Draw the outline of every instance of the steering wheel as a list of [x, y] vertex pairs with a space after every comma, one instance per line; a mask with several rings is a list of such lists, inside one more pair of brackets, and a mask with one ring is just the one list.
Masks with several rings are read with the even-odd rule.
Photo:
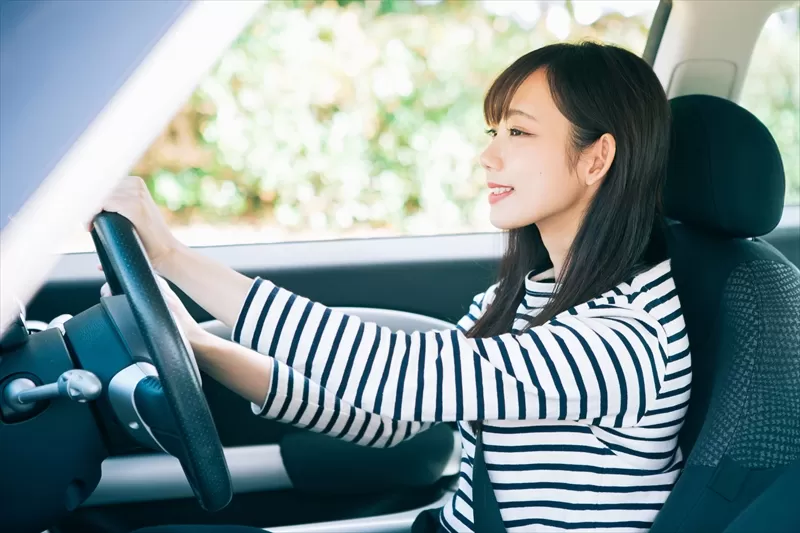
[[154, 413], [161, 411], [162, 422], [156, 430], [159, 444], [172, 455], [179, 459], [189, 482], [201, 506], [209, 512], [224, 508], [232, 498], [232, 484], [222, 445], [202, 389], [199, 373], [195, 367], [194, 356], [179, 327], [176, 323], [159, 288], [157, 280], [143, 246], [131, 222], [117, 213], [101, 212], [93, 221], [92, 237], [106, 278], [113, 294], [125, 294], [158, 376], [150, 379], [143, 388], [136, 390], [137, 400]]

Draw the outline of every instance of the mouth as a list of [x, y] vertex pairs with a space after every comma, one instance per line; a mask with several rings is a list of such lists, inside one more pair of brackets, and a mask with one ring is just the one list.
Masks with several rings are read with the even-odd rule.
[[489, 200], [490, 204], [493, 204], [509, 196], [514, 192], [514, 188], [509, 186], [499, 185], [500, 184], [489, 183], [488, 185], [490, 189]]

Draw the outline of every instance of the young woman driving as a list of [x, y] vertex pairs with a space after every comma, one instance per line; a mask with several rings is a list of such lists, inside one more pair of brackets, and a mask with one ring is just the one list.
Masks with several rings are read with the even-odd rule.
[[[677, 440], [690, 394], [691, 370], [688, 340], [661, 233], [659, 203], [666, 170], [670, 131], [669, 104], [659, 80], [642, 58], [620, 48], [592, 43], [550, 45], [530, 52], [509, 66], [488, 89], [483, 108], [490, 138], [480, 160], [486, 172], [492, 225], [507, 232], [508, 243], [496, 283], [475, 297], [455, 331], [395, 332], [330, 309], [262, 279], [251, 279], [180, 244], [170, 232], [141, 179], [127, 177], [102, 207], [132, 220], [155, 269], [233, 331], [232, 343], [203, 331], [169, 290], [168, 300], [193, 347], [201, 369], [254, 404], [256, 414], [368, 446], [391, 447], [439, 422], [458, 422], [463, 448], [457, 494], [442, 510], [432, 530], [481, 531], [475, 520], [499, 510], [500, 528], [510, 531], [598, 530], [647, 531], [678, 477], [683, 462]], [[476, 482], [485, 490], [479, 501], [473, 501]]]

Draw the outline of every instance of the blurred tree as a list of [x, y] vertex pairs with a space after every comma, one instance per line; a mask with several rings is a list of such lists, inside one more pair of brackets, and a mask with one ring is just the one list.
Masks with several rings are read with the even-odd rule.
[[[146, 179], [158, 202], [167, 208], [172, 225], [243, 226], [272, 229], [274, 239], [290, 238], [301, 233], [319, 238], [364, 234], [424, 234], [489, 230], [482, 176], [476, 157], [485, 141], [481, 98], [495, 76], [512, 61], [529, 50], [560, 40], [589, 38], [619, 44], [641, 54], [657, 2], [613, 2], [607, 7], [595, 2], [542, 2], [435, 0], [286, 0], [270, 2], [235, 42], [184, 107], [132, 171]], [[798, 158], [796, 80], [787, 79], [784, 88], [777, 88], [774, 71], [756, 73], [769, 97], [760, 101], [786, 156]], [[781, 52], [786, 42], [774, 44], [782, 58], [781, 71], [791, 77], [791, 54]], [[786, 168], [795, 191], [800, 190], [800, 163]]]

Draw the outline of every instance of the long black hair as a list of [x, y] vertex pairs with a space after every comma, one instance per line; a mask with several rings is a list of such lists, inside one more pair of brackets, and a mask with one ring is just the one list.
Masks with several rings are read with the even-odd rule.
[[[544, 70], [555, 105], [572, 125], [568, 149], [569, 163], [574, 166], [582, 152], [607, 132], [616, 139], [616, 153], [612, 164], [589, 207], [565, 259], [557, 290], [549, 302], [529, 323], [528, 327], [545, 324], [557, 314], [594, 298], [627, 280], [640, 271], [666, 258], [660, 203], [666, 173], [671, 121], [669, 104], [663, 88], [654, 72], [643, 59], [622, 48], [590, 42], [551, 44], [524, 55], [501, 73], [487, 92], [484, 103], [484, 114], [487, 124], [495, 126], [504, 120], [515, 92], [532, 73]], [[510, 331], [517, 307], [524, 295], [525, 277], [530, 271], [541, 271], [552, 265], [537, 227], [532, 225], [509, 231], [507, 248], [499, 267], [499, 281], [494, 300], [468, 333], [468, 337], [490, 337]]]

